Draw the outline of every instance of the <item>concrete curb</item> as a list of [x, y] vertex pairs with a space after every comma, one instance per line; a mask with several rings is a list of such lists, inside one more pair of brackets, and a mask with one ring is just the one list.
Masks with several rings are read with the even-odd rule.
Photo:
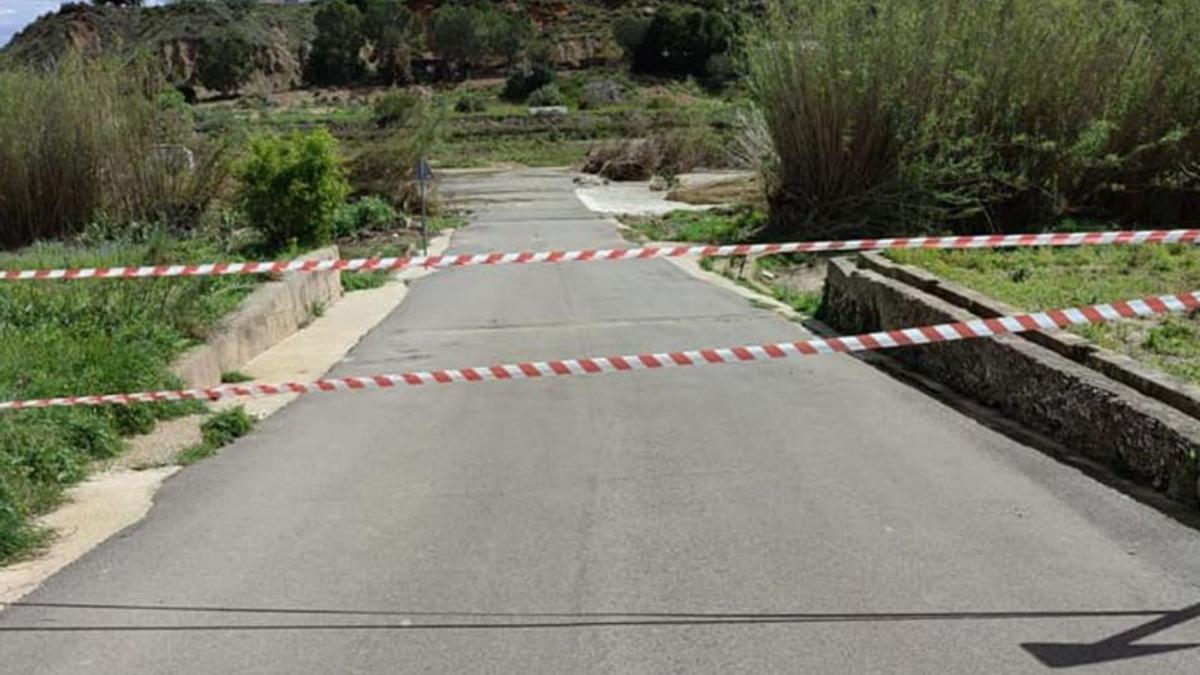
[[[888, 354], [909, 368], [1040, 433], [1067, 448], [1163, 494], [1192, 511], [1200, 510], [1196, 457], [1200, 450], [1200, 421], [1095, 370], [1019, 336], [1002, 337], [891, 350]], [[848, 333], [976, 319], [975, 315], [929, 293], [843, 258], [830, 261], [820, 319]]]
[[[424, 269], [411, 269], [395, 275], [398, 282], [355, 293], [333, 306], [319, 319], [311, 320], [312, 302], [333, 302], [342, 296], [339, 273], [293, 274], [257, 289], [226, 322], [214, 341], [221, 346], [204, 345], [191, 352], [175, 365], [182, 378], [210, 378], [209, 384], [219, 383], [223, 370], [246, 369], [252, 376], [294, 380], [309, 370], [323, 373], [339, 361], [367, 333], [403, 302], [407, 294], [407, 281], [432, 272]], [[181, 469], [177, 466], [159, 466], [137, 471], [130, 465], [171, 461], [176, 450], [182, 449], [178, 438], [199, 436], [200, 415], [159, 424], [153, 433], [130, 440], [131, 451], [102, 466], [107, 467], [65, 492], [63, 506], [37, 519], [37, 523], [54, 531], [58, 536], [41, 555], [0, 569], [0, 610], [36, 589], [45, 580], [125, 528], [137, 523], [150, 512], [155, 494], [164, 481]], [[295, 396], [245, 401], [248, 412], [262, 419], [294, 401]], [[453, 231], [449, 229], [430, 242], [430, 253], [439, 254], [448, 248]], [[255, 330], [252, 324], [257, 318], [272, 324], [268, 330]], [[337, 249], [332, 247], [313, 254], [336, 257]]]
[[[1021, 337], [1112, 378], [1150, 397], [1163, 402], [1195, 418], [1200, 419], [1200, 387], [1181, 382], [1143, 365], [1131, 358], [1101, 348], [1078, 335], [1064, 332], [1054, 333], [1023, 333]], [[1011, 306], [970, 289], [943, 279], [922, 269], [893, 262], [880, 252], [859, 254], [859, 264], [865, 268], [919, 289], [981, 317], [988, 318], [1015, 314], [1021, 311]]]
[[[308, 273], [287, 273], [278, 281], [262, 284], [229, 316], [217, 327], [205, 342], [181, 356], [172, 366], [172, 370], [190, 387], [208, 387], [220, 384], [222, 373], [236, 369], [294, 333], [312, 320], [317, 309], [329, 306], [343, 295], [339, 271]], [[339, 258], [337, 246], [330, 246], [313, 252], [302, 259], [330, 260]]]

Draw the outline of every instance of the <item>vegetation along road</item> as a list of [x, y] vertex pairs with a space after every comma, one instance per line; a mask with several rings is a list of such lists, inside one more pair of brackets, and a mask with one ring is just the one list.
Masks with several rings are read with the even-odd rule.
[[[1002, 673], [1047, 672], [1196, 673], [1200, 651], [1200, 311], [1042, 333], [717, 367], [269, 398], [280, 406], [199, 401], [0, 410], [0, 673], [715, 673]], [[0, 4], [0, 270], [414, 255], [425, 242], [457, 252], [608, 248], [663, 241], [707, 244], [1200, 228], [1200, 2], [1146, 0], [207, 0], [48, 2], [38, 18]], [[1070, 249], [935, 251], [485, 266], [336, 275], [263, 275], [0, 282], [0, 402], [311, 378], [343, 376], [790, 341], [815, 333], [872, 331], [1014, 312], [1200, 291], [1200, 247], [1178, 244]], [[437, 180], [416, 179], [424, 159]]]
[[[771, 364], [304, 398], [222, 453], [167, 483], [147, 519], [55, 577], [0, 618], [0, 660], [17, 672], [387, 672], [413, 665], [435, 672], [789, 672], [799, 660], [823, 672], [1024, 672], [1041, 667], [1022, 643], [1091, 643], [1182, 606], [1200, 572], [1200, 536], [1184, 527], [847, 356]], [[343, 374], [797, 338], [802, 329], [658, 260], [621, 263], [460, 269], [419, 280], [408, 300], [333, 371]], [[565, 173], [527, 171], [453, 180], [444, 189], [486, 200], [452, 250], [466, 251], [620, 246], [614, 227], [582, 208]], [[1184, 650], [1126, 664], [1122, 672], [1188, 672], [1196, 655]], [[1195, 640], [1185, 627], [1155, 636], [1164, 642]]]

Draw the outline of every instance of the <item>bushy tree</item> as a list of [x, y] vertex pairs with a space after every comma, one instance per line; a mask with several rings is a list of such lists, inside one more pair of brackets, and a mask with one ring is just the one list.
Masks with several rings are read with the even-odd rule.
[[462, 72], [469, 70], [472, 64], [477, 63], [485, 52], [478, 12], [470, 7], [448, 4], [440, 7], [432, 13], [430, 28], [433, 49], [443, 63], [443, 67], [447, 73]]
[[139, 7], [143, 5], [143, 0], [93, 0], [93, 4], [100, 6], [132, 7]]
[[515, 102], [523, 102], [535, 91], [553, 83], [556, 78], [556, 73], [548, 64], [539, 62], [522, 64], [510, 70], [501, 97], [507, 100]]
[[349, 83], [358, 79], [362, 73], [362, 63], [360, 53], [365, 44], [362, 15], [358, 8], [341, 0], [334, 0], [323, 5], [316, 13], [314, 21], [317, 31], [305, 68], [305, 79], [312, 84], [325, 85], [336, 85]]
[[205, 40], [202, 44], [197, 55], [196, 78], [202, 86], [226, 95], [234, 93], [247, 81], [254, 70], [254, 49], [247, 40], [229, 35]]
[[483, 44], [483, 52], [490, 58], [501, 60], [507, 65], [511, 65], [531, 39], [532, 24], [523, 16], [515, 16], [493, 8], [489, 8], [478, 15], [478, 28]]
[[273, 135], [257, 136], [250, 141], [248, 157], [236, 168], [239, 180], [238, 203], [252, 225], [262, 233], [266, 244], [276, 249], [292, 246], [316, 246], [329, 242], [337, 209], [342, 204], [350, 189], [337, 156], [335, 139], [323, 128], [305, 134], [297, 132], [286, 138]]
[[626, 53], [634, 72], [680, 76], [686, 75], [705, 76], [712, 57], [727, 52], [731, 46], [734, 28], [722, 13], [695, 7], [663, 7], [650, 18], [631, 16], [622, 17], [614, 25], [614, 38]]
[[633, 56], [640, 48], [645, 39], [652, 18], [630, 13], [626, 13], [618, 17], [613, 23], [613, 36], [616, 43], [632, 61]]
[[371, 43], [373, 59], [376, 65], [376, 75], [384, 84], [406, 84], [412, 80], [411, 66], [412, 46], [417, 39], [416, 23], [412, 14], [402, 0], [362, 0], [364, 21], [363, 25], [365, 36]]

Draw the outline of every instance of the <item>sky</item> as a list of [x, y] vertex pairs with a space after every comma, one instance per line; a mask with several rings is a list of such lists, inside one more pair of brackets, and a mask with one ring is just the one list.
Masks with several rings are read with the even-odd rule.
[[56, 10], [61, 3], [57, 0], [0, 0], [0, 45], [5, 45], [14, 34], [42, 14]]
[[[59, 0], [0, 0], [0, 46], [6, 45], [12, 36], [34, 20], [39, 16], [48, 12], [56, 11], [63, 2]], [[161, 0], [155, 0], [146, 4], [161, 4]]]

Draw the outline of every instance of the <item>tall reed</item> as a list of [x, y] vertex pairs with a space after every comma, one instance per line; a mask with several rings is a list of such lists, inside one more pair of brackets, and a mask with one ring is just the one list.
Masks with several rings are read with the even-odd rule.
[[203, 144], [195, 138], [185, 110], [165, 104], [160, 94], [166, 86], [145, 62], [90, 61], [70, 57], [51, 70], [12, 68], [0, 71], [0, 247], [19, 246], [38, 239], [56, 238], [75, 233], [101, 214], [111, 220], [182, 217], [197, 212], [214, 196], [227, 174], [227, 148], [220, 144]]
[[1200, 198], [1200, 61], [1193, 37], [1200, 32], [1200, 3], [1123, 0], [776, 0], [768, 21], [748, 41], [748, 70], [779, 158], [772, 175], [772, 236], [795, 236], [805, 229], [843, 232], [1004, 229], [1025, 227], [1064, 216], [1175, 222], [1196, 219]]

